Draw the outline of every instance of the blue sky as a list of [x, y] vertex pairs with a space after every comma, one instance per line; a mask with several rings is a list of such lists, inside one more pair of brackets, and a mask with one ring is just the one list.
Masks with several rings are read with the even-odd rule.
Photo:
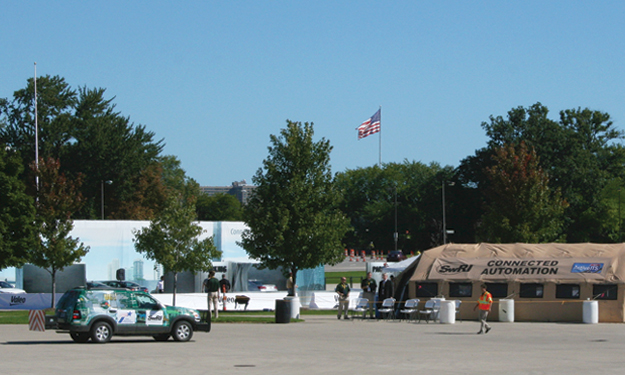
[[542, 102], [556, 119], [560, 110], [582, 107], [609, 113], [618, 129], [625, 129], [625, 26], [625, 2], [621, 1], [235, 1], [2, 1], [0, 16], [0, 97], [9, 98], [33, 76], [36, 61], [38, 75], [61, 75], [73, 87], [105, 87], [122, 114], [151, 131], [166, 143], [164, 154], [177, 156], [188, 175], [203, 185], [225, 185], [244, 179], [249, 182], [267, 156], [270, 134], [278, 134], [288, 120], [314, 122], [316, 139], [327, 138], [334, 147], [331, 158], [333, 172], [375, 165], [378, 161], [379, 134], [358, 141], [355, 128], [382, 106], [382, 162], [422, 161], [454, 166], [487, 143], [480, 124], [492, 115], [504, 115], [512, 108]]

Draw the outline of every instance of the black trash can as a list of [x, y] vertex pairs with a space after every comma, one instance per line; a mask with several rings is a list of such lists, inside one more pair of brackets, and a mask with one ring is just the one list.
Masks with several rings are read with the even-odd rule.
[[291, 315], [290, 302], [282, 299], [277, 299], [275, 302], [275, 323], [290, 323]]

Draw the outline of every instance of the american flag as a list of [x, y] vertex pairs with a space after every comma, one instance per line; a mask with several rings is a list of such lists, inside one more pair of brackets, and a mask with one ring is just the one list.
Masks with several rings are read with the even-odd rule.
[[361, 139], [373, 134], [380, 132], [381, 116], [381, 107], [374, 115], [365, 121], [357, 128], [358, 132], [358, 139]]

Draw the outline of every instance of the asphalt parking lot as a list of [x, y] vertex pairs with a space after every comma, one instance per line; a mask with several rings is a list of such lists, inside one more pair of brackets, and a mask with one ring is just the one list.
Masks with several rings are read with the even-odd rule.
[[31, 332], [26, 325], [0, 325], [0, 367], [5, 374], [76, 374], [110, 372], [164, 374], [228, 374], [412, 374], [416, 373], [451, 374], [619, 374], [625, 365], [625, 324], [492, 323], [493, 330], [488, 335], [475, 335], [480, 325], [475, 321], [466, 321], [449, 324], [364, 320], [349, 321], [337, 320], [335, 316], [304, 316], [305, 322], [284, 324], [214, 324], [211, 333], [196, 333], [190, 343], [157, 342], [148, 337], [132, 338], [114, 337], [109, 344], [76, 344], [65, 334], [58, 334], [53, 331]]

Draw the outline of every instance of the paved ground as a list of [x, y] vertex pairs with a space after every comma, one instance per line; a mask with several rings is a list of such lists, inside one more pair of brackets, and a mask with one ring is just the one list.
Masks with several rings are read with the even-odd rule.
[[66, 334], [31, 332], [23, 325], [0, 325], [0, 372], [4, 374], [74, 374], [120, 372], [131, 374], [235, 374], [415, 374], [621, 374], [625, 365], [625, 324], [493, 323], [493, 330], [487, 335], [476, 335], [478, 323], [474, 321], [458, 322], [452, 325], [380, 321], [339, 321], [333, 316], [305, 316], [306, 322], [285, 324], [215, 324], [211, 333], [196, 333], [189, 343], [157, 342], [149, 338], [115, 338], [108, 344], [74, 344]]

